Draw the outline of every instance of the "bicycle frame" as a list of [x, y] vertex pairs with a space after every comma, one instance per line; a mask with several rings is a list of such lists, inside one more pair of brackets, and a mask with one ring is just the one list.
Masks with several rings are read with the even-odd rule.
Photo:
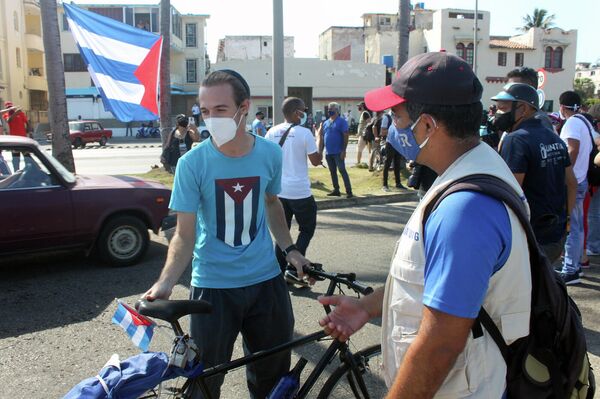
[[[192, 379], [188, 379], [182, 387], [182, 392], [187, 392], [188, 388], [193, 384], [197, 384], [206, 399], [212, 399], [204, 379], [220, 374], [226, 374], [230, 371], [234, 370], [277, 353], [305, 345], [311, 342], [319, 342], [328, 335], [323, 331], [319, 331], [306, 336], [302, 337], [266, 350], [257, 352], [207, 369], [200, 375]], [[301, 399], [306, 398], [308, 394], [315, 384], [327, 366], [339, 351], [341, 361], [348, 363], [358, 383], [360, 390], [368, 397], [367, 389], [359, 369], [347, 343], [334, 340], [333, 341], [309, 375], [306, 380], [301, 386], [296, 398]], [[351, 273], [334, 277], [328, 276], [330, 280], [325, 296], [332, 296], [338, 284], [342, 282], [344, 278], [354, 280], [355, 275]], [[184, 334], [178, 322], [174, 322], [172, 327], [176, 334], [180, 336]], [[324, 305], [325, 312], [328, 314], [331, 310], [330, 306]]]

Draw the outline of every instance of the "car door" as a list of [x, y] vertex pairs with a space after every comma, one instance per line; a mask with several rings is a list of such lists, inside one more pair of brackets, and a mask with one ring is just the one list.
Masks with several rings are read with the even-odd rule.
[[93, 141], [93, 134], [92, 123], [88, 122], [87, 122], [83, 124], [83, 140], [86, 144]]
[[102, 134], [102, 130], [99, 124], [97, 123], [92, 123], [92, 127], [93, 137], [92, 141], [97, 142], [99, 142]]
[[[74, 245], [74, 221], [69, 187], [62, 184], [55, 171], [47, 167], [36, 153], [25, 151], [22, 146], [18, 150], [20, 161], [16, 171], [12, 171], [11, 175], [0, 177], [0, 205], [2, 209], [0, 216], [0, 254], [23, 252], [69, 247]], [[8, 164], [12, 165], [12, 156], [18, 152], [2, 151]]]

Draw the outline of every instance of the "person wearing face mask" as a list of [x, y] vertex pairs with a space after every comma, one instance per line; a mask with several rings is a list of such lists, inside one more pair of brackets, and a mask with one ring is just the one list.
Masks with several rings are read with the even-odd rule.
[[566, 236], [567, 217], [574, 206], [577, 184], [566, 146], [560, 138], [537, 117], [538, 109], [538, 94], [531, 85], [520, 83], [509, 83], [495, 96], [491, 98], [497, 105], [495, 122], [500, 129], [509, 133], [503, 143], [500, 153], [524, 191], [531, 210], [531, 223], [538, 242], [552, 264], [559, 259], [564, 247]]
[[570, 228], [564, 249], [564, 259], [560, 275], [567, 285], [579, 283], [582, 273], [580, 264], [584, 249], [584, 219], [583, 204], [588, 187], [587, 176], [590, 154], [594, 144], [591, 133], [592, 128], [588, 121], [582, 115], [578, 115], [581, 104], [581, 97], [573, 91], [566, 91], [561, 94], [559, 98], [561, 117], [566, 120], [562, 128], [560, 137], [566, 144], [577, 182], [576, 201], [573, 209], [570, 214]]
[[[281, 190], [282, 152], [278, 145], [246, 131], [246, 120], [250, 104], [250, 88], [240, 74], [229, 69], [211, 72], [203, 81], [199, 91], [201, 114], [212, 137], [193, 148], [178, 160], [169, 208], [177, 213], [177, 227], [169, 248], [166, 262], [158, 280], [143, 296], [148, 300], [169, 298], [176, 283], [192, 261], [190, 298], [207, 300], [213, 307], [211, 314], [194, 314], [190, 316], [191, 336], [200, 349], [200, 355], [207, 368], [230, 360], [235, 340], [242, 334], [246, 351], [257, 352], [290, 341], [293, 335], [294, 319], [288, 291], [275, 255], [271, 234], [288, 262], [295, 267], [302, 279], [302, 266], [310, 263], [293, 243], [278, 195]], [[290, 356], [289, 350], [247, 366], [248, 387], [252, 398], [265, 398], [281, 376], [289, 370]], [[206, 381], [211, 397], [218, 398], [223, 380], [222, 375]], [[201, 397], [200, 392], [192, 392], [193, 399]]]
[[[316, 229], [317, 217], [317, 206], [311, 191], [308, 171], [307, 158], [313, 166], [319, 166], [323, 158], [318, 151], [318, 147], [310, 130], [303, 126], [307, 119], [307, 110], [303, 101], [295, 97], [287, 97], [282, 104], [282, 112], [285, 118], [285, 122], [275, 126], [268, 131], [265, 138], [281, 146], [283, 153], [282, 180], [282, 189], [278, 196], [283, 206], [288, 228], [290, 227], [294, 216], [300, 230], [295, 245], [304, 256]], [[275, 249], [277, 258], [282, 271], [285, 271], [287, 263], [281, 249], [277, 246]]]
[[176, 168], [177, 163], [181, 156], [191, 149], [193, 142], [197, 142], [200, 141], [200, 135], [195, 125], [189, 125], [189, 120], [183, 113], [176, 116], [176, 122], [177, 126], [172, 130], [167, 138], [167, 144], [161, 157], [161, 161], [164, 165], [167, 172], [174, 173]]
[[329, 119], [325, 120], [317, 131], [321, 145], [318, 152], [322, 153], [324, 148], [326, 152], [325, 156], [330, 173], [333, 187], [333, 191], [327, 194], [327, 196], [341, 196], [337, 173], [338, 169], [344, 182], [347, 198], [352, 198], [353, 196], [350, 179], [345, 166], [345, 159], [349, 136], [348, 129], [348, 124], [344, 118], [340, 117], [340, 107], [338, 103], [333, 102], [328, 105], [328, 111]]
[[455, 192], [443, 199], [425, 222], [423, 218], [426, 209], [437, 194], [454, 181], [473, 174], [486, 174], [502, 179], [523, 199], [523, 191], [504, 161], [492, 148], [479, 140], [479, 127], [483, 108], [481, 102], [482, 86], [469, 65], [459, 57], [445, 52], [424, 53], [409, 59], [399, 70], [398, 77], [391, 85], [366, 93], [366, 105], [374, 111], [392, 108], [395, 127], [387, 134], [396, 136], [396, 149], [409, 159], [431, 168], [439, 175], [413, 213], [397, 243], [386, 285], [359, 299], [344, 296], [320, 297], [319, 302], [336, 306], [320, 323], [332, 337], [344, 341], [372, 318], [382, 316], [382, 337], [383, 367], [386, 383], [390, 387], [389, 398], [501, 398], [506, 387], [506, 364], [489, 333], [475, 338], [471, 329], [483, 303], [495, 322], [511, 316], [511, 328], [502, 330], [508, 344], [528, 334], [531, 303], [531, 279], [526, 235], [515, 214], [503, 203], [484, 194], [470, 191]]

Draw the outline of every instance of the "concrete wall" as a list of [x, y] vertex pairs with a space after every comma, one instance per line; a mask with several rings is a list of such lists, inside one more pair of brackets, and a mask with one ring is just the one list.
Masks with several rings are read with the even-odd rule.
[[[217, 57], [217, 62], [236, 60], [254, 60], [271, 59], [273, 52], [272, 36], [227, 36], [223, 39], [223, 48], [219, 50]], [[294, 56], [294, 37], [284, 37], [284, 57], [289, 58]]]

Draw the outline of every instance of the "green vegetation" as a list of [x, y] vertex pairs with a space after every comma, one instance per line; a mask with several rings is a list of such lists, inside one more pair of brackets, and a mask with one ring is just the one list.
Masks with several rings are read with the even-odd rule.
[[[349, 167], [348, 170], [353, 189], [354, 196], [374, 196], [383, 195], [400, 192], [404, 190], [393, 191], [389, 193], [382, 192], [382, 172], [369, 172], [365, 167]], [[316, 199], [330, 199], [326, 196], [332, 189], [331, 180], [328, 168], [318, 167], [308, 169], [311, 180], [311, 186], [313, 194]], [[172, 189], [173, 183], [173, 175], [169, 174], [162, 168], [157, 168], [136, 176], [146, 179], [157, 181]], [[405, 168], [401, 173], [402, 177], [402, 182], [405, 186], [408, 173]], [[389, 174], [389, 184], [392, 188], [395, 183], [392, 170]], [[344, 193], [343, 181], [339, 175], [339, 179], [342, 193]]]

